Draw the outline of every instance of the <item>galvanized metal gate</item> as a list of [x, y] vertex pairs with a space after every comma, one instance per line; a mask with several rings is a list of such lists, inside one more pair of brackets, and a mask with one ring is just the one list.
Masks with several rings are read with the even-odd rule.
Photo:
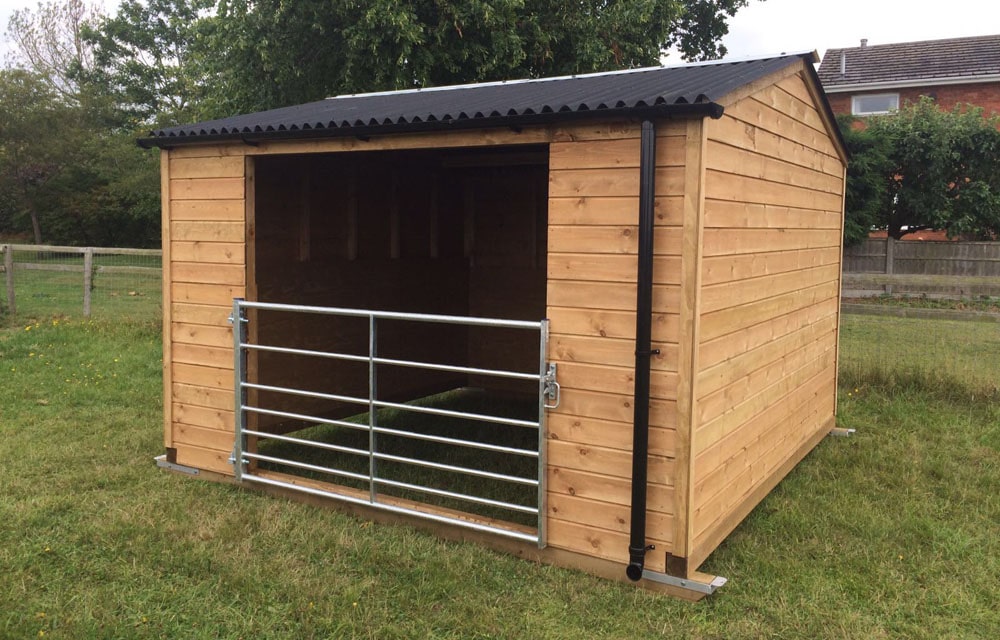
[[[556, 377], [556, 365], [547, 363], [548, 319], [537, 322], [263, 303], [235, 299], [230, 320], [234, 325], [236, 438], [231, 460], [237, 481], [275, 486], [505, 536], [545, 546], [545, 410], [559, 405], [559, 387]], [[471, 327], [488, 327], [538, 332], [538, 363], [536, 371], [514, 371], [379, 357], [379, 322], [385, 320]], [[388, 401], [378, 398], [378, 370], [380, 366], [404, 367], [416, 371], [434, 371], [533, 382], [537, 385], [537, 420], [529, 420]], [[307, 314], [368, 319], [368, 354], [356, 354], [249, 343], [247, 310]], [[338, 394], [337, 389], [319, 391], [260, 384], [247, 379], [247, 354], [254, 351], [368, 364], [368, 396]], [[537, 446], [530, 449], [379, 425], [379, 409], [390, 409], [537, 430]], [[490, 455], [535, 459], [535, 474], [530, 477], [496, 472], [470, 466], [457, 466], [415, 457], [395, 455], [379, 450], [379, 436], [391, 436], [483, 451]], [[483, 478], [493, 482], [534, 487], [537, 491], [537, 503], [531, 506], [428, 486], [417, 482], [402, 482], [379, 475], [379, 463], [386, 461], [425, 469], [431, 472]], [[248, 428], [249, 413], [368, 432], [368, 448], [350, 447]], [[380, 490], [388, 487], [416, 494], [485, 506], [489, 508], [532, 516], [536, 524], [534, 532], [486, 518], [465, 517], [453, 511], [414, 508], [383, 495]], [[356, 405], [361, 413], [367, 413], [367, 423], [265, 408], [247, 401], [253, 391], [289, 395]], [[259, 442], [269, 439], [368, 459], [366, 473], [289, 458], [276, 457], [249, 450], [250, 437]], [[301, 469], [332, 480], [328, 486], [306, 485], [268, 476], [257, 468], [262, 463]], [[346, 479], [367, 484], [367, 498], [336, 489], [335, 479]]]

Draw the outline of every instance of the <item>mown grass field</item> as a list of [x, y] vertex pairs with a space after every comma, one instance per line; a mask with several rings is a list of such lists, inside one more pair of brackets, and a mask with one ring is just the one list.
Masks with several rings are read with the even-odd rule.
[[[840, 426], [858, 429], [853, 439], [826, 439], [710, 558], [704, 570], [730, 578], [730, 583], [710, 599], [694, 606], [575, 572], [531, 564], [469, 544], [449, 543], [407, 527], [370, 524], [341, 513], [158, 471], [152, 458], [162, 452], [159, 325], [151, 320], [111, 321], [41, 317], [36, 321], [7, 319], [0, 341], [0, 638], [862, 638], [997, 638], [1000, 621], [1000, 404], [981, 383], [980, 369], [997, 366], [997, 335], [966, 323], [957, 328], [921, 320], [916, 336], [950, 335], [967, 364], [946, 369], [910, 348], [920, 340], [886, 340], [912, 330], [899, 319], [847, 318], [841, 346], [851, 369], [840, 392]], [[883, 375], [908, 356], [919, 375]]]

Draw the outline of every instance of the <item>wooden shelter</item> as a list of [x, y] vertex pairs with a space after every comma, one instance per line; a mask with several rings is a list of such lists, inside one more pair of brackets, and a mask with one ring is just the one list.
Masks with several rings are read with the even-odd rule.
[[[520, 554], [699, 598], [724, 582], [698, 572], [705, 559], [788, 472], [835, 426], [845, 151], [813, 67], [815, 53], [558, 78], [350, 96], [150, 133], [140, 144], [162, 148], [165, 441], [164, 466], [219, 479], [230, 478], [314, 497], [340, 499], [367, 513], [429, 524], [447, 536], [472, 535]], [[464, 481], [429, 490], [445, 502], [427, 505], [412, 489], [417, 480], [389, 481], [378, 490], [401, 489], [377, 505], [374, 471], [397, 463], [405, 456], [375, 453], [376, 440], [401, 434], [349, 416], [469, 387], [537, 396], [537, 417], [537, 524], [497, 524], [503, 518], [466, 512], [453, 499]], [[335, 432], [360, 428], [371, 454], [370, 466], [330, 478], [277, 472], [257, 446], [268, 434], [294, 447], [312, 417]], [[535, 373], [483, 383], [490, 371], [516, 369], [522, 361]], [[410, 434], [443, 448], [454, 443], [444, 435]], [[304, 458], [289, 465], [314, 472], [328, 463]], [[367, 445], [323, 445], [331, 455]], [[444, 462], [429, 462], [427, 473], [452, 471]], [[475, 476], [489, 485], [506, 467]], [[420, 361], [437, 368], [416, 374], [409, 363]], [[449, 409], [414, 409], [447, 419]], [[521, 323], [496, 327], [487, 318]], [[506, 416], [503, 425], [532, 425]], [[323, 309], [344, 311], [333, 320]]]

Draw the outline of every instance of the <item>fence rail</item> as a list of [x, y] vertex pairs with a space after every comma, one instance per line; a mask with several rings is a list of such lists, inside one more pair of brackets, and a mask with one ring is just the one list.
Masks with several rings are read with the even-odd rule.
[[4, 276], [7, 313], [17, 314], [19, 300], [29, 303], [28, 313], [65, 312], [73, 305], [80, 304], [84, 317], [91, 317], [95, 296], [103, 306], [119, 313], [136, 310], [137, 305], [123, 305], [112, 299], [124, 297], [144, 297], [156, 302], [146, 306], [159, 306], [162, 251], [155, 249], [93, 247], [77, 247], [50, 245], [0, 244]]

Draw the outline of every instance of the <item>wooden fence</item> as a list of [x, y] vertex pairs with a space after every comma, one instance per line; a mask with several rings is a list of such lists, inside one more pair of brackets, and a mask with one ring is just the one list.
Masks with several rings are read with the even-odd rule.
[[[0, 246], [3, 258], [1, 270], [4, 274], [7, 312], [12, 314], [17, 312], [16, 287], [17, 271], [48, 272], [55, 274], [80, 273], [80, 298], [84, 316], [90, 316], [91, 312], [94, 277], [99, 274], [129, 274], [158, 277], [162, 267], [106, 264], [95, 264], [95, 257], [122, 256], [153, 257], [159, 259], [162, 255], [161, 250], [147, 249], [93, 247], [78, 247], [43, 245], [6, 244]], [[15, 254], [21, 254], [21, 258], [15, 259]]]
[[857, 297], [889, 293], [951, 297], [1000, 296], [1000, 242], [896, 241], [890, 238], [872, 238], [855, 247], [844, 248], [844, 297]]

